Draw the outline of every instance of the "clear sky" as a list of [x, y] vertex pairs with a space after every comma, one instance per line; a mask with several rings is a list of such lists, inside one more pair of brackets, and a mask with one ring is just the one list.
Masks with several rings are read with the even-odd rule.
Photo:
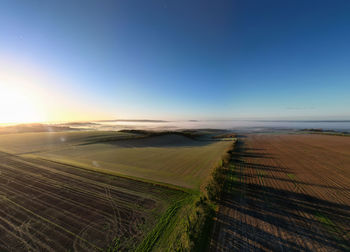
[[176, 119], [350, 119], [350, 0], [330, 0], [275, 0], [210, 1], [170, 0], [127, 0], [101, 1], [1, 0], [0, 8], [0, 123], [30, 121], [58, 121], [121, 118]]

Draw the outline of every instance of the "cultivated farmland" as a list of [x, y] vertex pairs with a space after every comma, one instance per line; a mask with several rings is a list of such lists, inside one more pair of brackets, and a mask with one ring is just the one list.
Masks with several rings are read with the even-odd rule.
[[174, 134], [168, 134], [146, 137], [141, 134], [137, 134], [121, 132], [63, 132], [44, 133], [31, 133], [15, 134], [0, 136], [0, 148], [15, 154], [30, 154], [31, 157], [48, 159], [59, 162], [116, 175], [124, 175], [194, 189], [198, 189], [200, 185], [208, 176], [213, 168], [219, 164], [223, 155], [232, 144], [232, 139], [224, 141], [205, 138], [201, 139], [193, 139], [186, 136]]
[[215, 223], [213, 237], [211, 244], [211, 251], [252, 251], [256, 250], [273, 251], [350, 251], [350, 141], [348, 137], [320, 135], [249, 135], [240, 139], [233, 154], [232, 164], [227, 171], [227, 181], [225, 185], [225, 194]]
[[[207, 203], [200, 200], [200, 185], [210, 177], [211, 171], [219, 164], [227, 149], [231, 147], [234, 139], [211, 138], [217, 133], [208, 131], [194, 132], [153, 132], [135, 131], [113, 132], [83, 131], [44, 132], [4, 134], [0, 136], [0, 251], [110, 251], [114, 249], [125, 251], [162, 251], [170, 246], [191, 248], [193, 242], [189, 237], [189, 221], [205, 219], [206, 214], [204, 207]], [[182, 217], [187, 212], [191, 219]]]
[[163, 187], [124, 178], [106, 175], [52, 162], [21, 157], [6, 153], [0, 152], [0, 251], [97, 251], [117, 248], [121, 250], [134, 250], [145, 237], [148, 232], [153, 229], [158, 220], [173, 203], [184, 197], [185, 193]]

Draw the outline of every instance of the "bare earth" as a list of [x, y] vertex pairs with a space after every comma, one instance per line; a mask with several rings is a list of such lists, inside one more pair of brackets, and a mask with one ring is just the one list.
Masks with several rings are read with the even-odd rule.
[[230, 169], [228, 175], [231, 179], [214, 225], [214, 230], [211, 242], [211, 251], [350, 251], [350, 137], [319, 135], [249, 135], [240, 139], [236, 149], [233, 162], [236, 164]]

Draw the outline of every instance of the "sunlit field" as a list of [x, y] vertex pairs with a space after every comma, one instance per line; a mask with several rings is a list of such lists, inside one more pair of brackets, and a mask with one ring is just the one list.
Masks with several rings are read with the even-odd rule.
[[[56, 132], [29, 132], [0, 134], [0, 160], [2, 197], [0, 203], [4, 219], [0, 219], [0, 226], [4, 231], [0, 239], [8, 241], [0, 247], [5, 250], [15, 247], [30, 250], [74, 248], [74, 250], [104, 250], [115, 249], [144, 251], [152, 248], [165, 249], [169, 240], [174, 244], [178, 243], [177, 235], [183, 234], [183, 229], [187, 224], [181, 216], [186, 213], [191, 216], [192, 212], [204, 210], [192, 207], [204, 182], [209, 179], [214, 169], [221, 164], [223, 157], [234, 142], [232, 138], [216, 137], [220, 131], [159, 132], [135, 131], [108, 132], [104, 131], [81, 131], [72, 129], [68, 131]], [[17, 130], [33, 130], [31, 127], [17, 127]], [[34, 130], [43, 130], [36, 124]], [[167, 234], [161, 236], [161, 230]]]
[[[96, 132], [75, 132], [63, 133], [55, 132], [53, 133], [29, 133], [5, 135], [0, 136], [0, 148], [5, 149], [14, 153], [24, 155], [28, 155], [60, 162], [116, 175], [125, 175], [189, 188], [198, 189], [201, 183], [209, 174], [212, 168], [219, 164], [223, 155], [228, 148], [232, 145], [231, 141], [226, 141], [207, 139], [196, 140], [183, 136], [170, 134], [162, 136], [155, 136], [137, 139], [139, 136], [128, 133]], [[113, 140], [104, 142], [110, 138]], [[123, 138], [129, 138], [124, 141]]]
[[199, 0], [124, 1], [68, 0], [0, 0], [0, 252], [73, 251], [138, 252], [317, 251], [350, 251], [350, 67], [350, 1], [256, 0], [205, 1]]

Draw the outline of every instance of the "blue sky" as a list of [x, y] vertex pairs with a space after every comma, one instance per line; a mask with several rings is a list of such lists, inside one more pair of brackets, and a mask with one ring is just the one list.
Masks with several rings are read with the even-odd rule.
[[[200, 119], [350, 119], [350, 1], [295, 0], [291, 1], [252, 0], [240, 1], [135, 1], [131, 0], [105, 1], [53, 1], [35, 0], [31, 1], [5, 0], [0, 2], [0, 58], [6, 66], [9, 61], [15, 73], [33, 71], [41, 81], [31, 81], [31, 89], [39, 88], [42, 95], [37, 95], [35, 99], [41, 101], [37, 107], [47, 107], [45, 120], [99, 119], [108, 118]], [[6, 86], [6, 78], [2, 78], [0, 85]]]

